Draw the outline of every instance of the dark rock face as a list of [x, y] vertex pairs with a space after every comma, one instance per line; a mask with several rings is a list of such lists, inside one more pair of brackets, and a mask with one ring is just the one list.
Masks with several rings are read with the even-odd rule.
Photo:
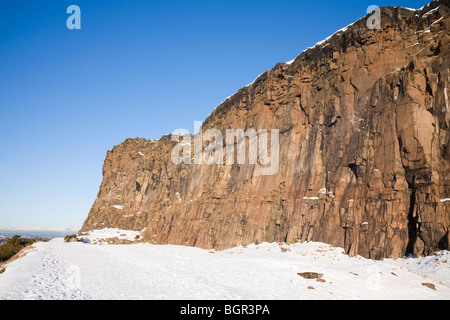
[[436, 249], [449, 249], [448, 236], [450, 225], [450, 120], [450, 102], [448, 97], [450, 84], [450, 14], [449, 1], [434, 1], [420, 10], [386, 7], [381, 9], [381, 29], [369, 30], [366, 16], [315, 47], [302, 52], [291, 64], [281, 63], [263, 74], [252, 84], [243, 88], [216, 108], [203, 124], [202, 131], [215, 127], [223, 132], [227, 129], [280, 129], [279, 169], [277, 174], [268, 176], [257, 174], [259, 165], [242, 164], [224, 165], [190, 164], [174, 165], [170, 156], [174, 144], [167, 135], [154, 142], [139, 138], [126, 141], [108, 152], [103, 168], [104, 177], [98, 196], [81, 231], [111, 227], [144, 231], [145, 239], [153, 243], [185, 245], [221, 249], [252, 243], [271, 242], [319, 241], [346, 248], [346, 252], [376, 259], [402, 256], [406, 254], [425, 255]]

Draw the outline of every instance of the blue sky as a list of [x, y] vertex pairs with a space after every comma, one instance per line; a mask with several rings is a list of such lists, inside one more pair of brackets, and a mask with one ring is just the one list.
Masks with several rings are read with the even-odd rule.
[[[236, 0], [160, 1], [112, 0], [105, 1], [63, 0], [8, 0], [0, 3], [0, 227], [25, 226], [80, 228], [87, 215], [100, 187], [102, 166], [106, 152], [129, 137], [156, 139], [178, 128], [193, 130], [193, 121], [204, 119], [219, 103], [275, 64], [291, 60], [304, 50], [365, 15], [369, 5], [420, 8], [430, 1], [336, 1]], [[81, 30], [68, 30], [66, 8], [73, 3], [81, 8]]]

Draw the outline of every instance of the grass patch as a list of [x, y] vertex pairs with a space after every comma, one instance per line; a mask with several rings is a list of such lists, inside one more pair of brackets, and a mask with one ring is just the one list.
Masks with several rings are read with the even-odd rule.
[[72, 239], [75, 239], [76, 241], [77, 235], [75, 234], [71, 234], [73, 235], [67, 235], [64, 237], [64, 241], [67, 242], [71, 242]]
[[15, 255], [24, 248], [35, 243], [37, 241], [34, 239], [24, 239], [19, 236], [20, 235], [15, 235], [7, 240], [5, 243], [0, 246], [0, 262], [4, 262], [7, 261]]
[[128, 143], [128, 142], [132, 140], [132, 138], [126, 138], [128, 139], [124, 139], [126, 140], [122, 142], [121, 145], [122, 146], [123, 146]]

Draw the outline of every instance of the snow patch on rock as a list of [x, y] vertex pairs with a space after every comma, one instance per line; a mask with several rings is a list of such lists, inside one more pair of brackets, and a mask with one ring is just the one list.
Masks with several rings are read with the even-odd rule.
[[134, 241], [142, 238], [143, 231], [126, 230], [115, 228], [103, 228], [105, 229], [93, 230], [89, 231], [84, 235], [78, 237], [78, 239], [84, 242], [93, 243], [99, 243], [108, 242], [108, 240], [116, 238], [120, 240]]

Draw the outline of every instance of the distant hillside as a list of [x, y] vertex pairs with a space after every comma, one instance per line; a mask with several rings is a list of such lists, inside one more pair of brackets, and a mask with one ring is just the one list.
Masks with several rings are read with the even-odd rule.
[[2, 238], [7, 238], [11, 237], [15, 235], [19, 235], [23, 237], [30, 237], [53, 238], [63, 238], [64, 236], [76, 233], [76, 230], [30, 230], [10, 229], [0, 229], [0, 243], [2, 242]]

